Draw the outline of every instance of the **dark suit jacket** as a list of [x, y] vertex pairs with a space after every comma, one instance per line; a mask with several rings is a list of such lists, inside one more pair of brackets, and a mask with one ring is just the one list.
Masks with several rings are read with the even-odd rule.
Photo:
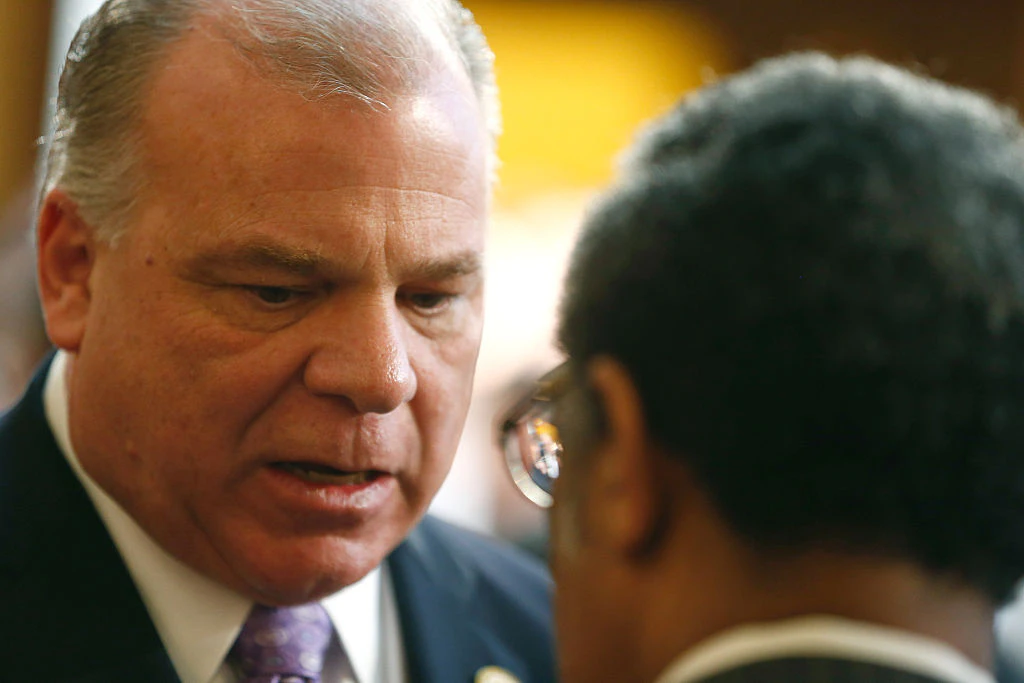
[[700, 683], [949, 683], [943, 679], [937, 679], [904, 670], [879, 664], [824, 657], [788, 657], [748, 664], [700, 679]]
[[[1019, 630], [1015, 633], [1008, 630], [996, 628], [997, 651], [995, 661], [995, 667], [996, 677], [999, 683], [1024, 683], [1024, 641]], [[1015, 613], [1014, 618], [1024, 618], [1024, 591], [1022, 591], [1015, 602], [1005, 608], [1008, 613]]]
[[[996, 678], [999, 683], [1024, 683], [1024, 667], [1019, 664], [1021, 658], [1017, 657], [1011, 658], [1010, 651], [1011, 643], [1004, 641], [1002, 644], [1002, 649], [996, 654], [995, 668]], [[1015, 643], [1016, 647], [1024, 648], [1024, 643]]]
[[[21, 401], [0, 420], [0, 682], [44, 681], [54, 683], [175, 683], [179, 680], [123, 561], [86, 494], [60, 452], [45, 419], [42, 396], [46, 367], [39, 371]], [[540, 566], [514, 551], [458, 528], [428, 517], [388, 559], [397, 599], [409, 675], [415, 683], [470, 683], [479, 667], [501, 666], [528, 683], [555, 680], [550, 605], [550, 580]]]

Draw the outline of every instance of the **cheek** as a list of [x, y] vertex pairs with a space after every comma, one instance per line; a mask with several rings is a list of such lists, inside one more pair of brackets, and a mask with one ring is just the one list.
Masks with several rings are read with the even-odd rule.
[[461, 431], [471, 398], [479, 340], [479, 335], [463, 335], [458, 339], [447, 341], [434, 341], [422, 340], [418, 347], [410, 351], [410, 358], [417, 380], [417, 391], [414, 402], [421, 431], [428, 430], [443, 441], [457, 439]]
[[586, 565], [581, 560], [579, 550], [569, 539], [572, 532], [564, 519], [557, 521], [553, 515], [552, 520], [551, 568], [556, 587], [554, 597], [554, 610], [560, 662], [564, 681], [602, 680], [601, 676], [587, 670], [590, 663], [594, 660], [593, 645], [590, 641], [591, 629], [595, 623], [595, 615], [588, 611], [594, 601], [594, 593], [587, 590], [586, 578]]
[[423, 470], [438, 473], [442, 476], [446, 473], [454, 457], [463, 426], [468, 405], [468, 400], [461, 397], [465, 390], [456, 382], [438, 383], [426, 382], [418, 378], [419, 386], [412, 405], [412, 411], [419, 437], [422, 461], [420, 465]]
[[453, 326], [450, 333], [438, 335], [435, 339], [422, 339], [423, 350], [440, 367], [467, 374], [472, 380], [483, 334], [483, 297], [478, 291], [466, 304], [464, 311], [458, 317], [458, 324]]
[[147, 353], [147, 372], [167, 401], [176, 405], [184, 429], [201, 430], [217, 425], [234, 436], [274, 404], [290, 384], [299, 380], [304, 361], [308, 356], [308, 345], [301, 333], [269, 335], [243, 331], [224, 324], [209, 313], [189, 306], [189, 301], [177, 300], [156, 318], [162, 325], [160, 334], [149, 334], [150, 348]]
[[417, 379], [417, 392], [410, 406], [421, 446], [420, 471], [417, 484], [433, 495], [440, 486], [453, 461], [468, 411], [472, 389], [476, 354], [476, 344], [463, 342], [458, 345], [441, 345], [432, 342], [424, 345], [412, 360]]
[[581, 551], [581, 538], [577, 521], [577, 511], [573, 499], [564, 493], [564, 486], [558, 486], [562, 483], [559, 479], [555, 493], [556, 502], [550, 513], [551, 557], [552, 570], [557, 581], [560, 575], [571, 577], [574, 572], [577, 558]]
[[[554, 492], [555, 503], [550, 512], [550, 562], [552, 574], [556, 585], [556, 610], [560, 627], [564, 627], [563, 633], [574, 634], [581, 628], [585, 628], [590, 620], [586, 613], [588, 607], [594, 602], [592, 593], [588, 593], [587, 586], [595, 568], [590, 564], [594, 559], [587, 542], [582, 516], [579, 493], [572, 482], [566, 480], [565, 470], [557, 480]], [[594, 588], [600, 591], [600, 585]]]

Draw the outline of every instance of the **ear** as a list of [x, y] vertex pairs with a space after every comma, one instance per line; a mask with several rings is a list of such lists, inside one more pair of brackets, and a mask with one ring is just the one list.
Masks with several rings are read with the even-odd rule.
[[602, 406], [605, 423], [605, 438], [593, 454], [592, 465], [589, 519], [590, 528], [612, 546], [613, 552], [635, 557], [647, 552], [660, 527], [662, 516], [660, 490], [657, 484], [656, 453], [648, 433], [640, 395], [629, 373], [621, 363], [608, 357], [597, 357], [588, 366], [589, 380]]
[[65, 350], [74, 352], [78, 350], [83, 338], [90, 305], [90, 279], [96, 254], [96, 244], [93, 231], [79, 215], [77, 205], [62, 190], [53, 190], [44, 197], [37, 224], [37, 270], [40, 294], [48, 336], [55, 345]]

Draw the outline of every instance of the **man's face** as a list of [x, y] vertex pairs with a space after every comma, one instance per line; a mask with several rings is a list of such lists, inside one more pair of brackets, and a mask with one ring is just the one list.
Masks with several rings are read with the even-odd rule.
[[487, 140], [470, 84], [463, 74], [441, 68], [420, 95], [400, 97], [378, 112], [343, 98], [310, 102], [290, 89], [256, 77], [227, 44], [196, 30], [173, 49], [153, 79], [142, 127], [146, 186], [132, 225], [116, 247], [98, 246], [89, 277], [89, 309], [71, 378], [71, 437], [84, 467], [162, 546], [195, 568], [263, 603], [298, 603], [327, 594], [361, 578], [388, 554], [423, 514], [448, 471], [466, 415], [481, 332]]

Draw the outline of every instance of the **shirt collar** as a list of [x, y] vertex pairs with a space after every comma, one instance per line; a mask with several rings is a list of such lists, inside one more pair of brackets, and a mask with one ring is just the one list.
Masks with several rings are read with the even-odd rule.
[[902, 630], [829, 616], [809, 616], [788, 620], [740, 626], [710, 638], [681, 656], [657, 679], [656, 683], [690, 683], [727, 670], [760, 661], [792, 656], [831, 657], [874, 663], [920, 674], [951, 683], [995, 683], [994, 677], [953, 648], [939, 641]]
[[[253, 605], [252, 601], [192, 569], [165, 551], [82, 468], [71, 445], [67, 388], [68, 355], [58, 351], [49, 371], [43, 397], [46, 416], [58, 446], [87, 493], [122, 556], [179, 676], [184, 683], [207, 683], [217, 673]], [[372, 680], [377, 663], [377, 648], [381, 571], [378, 567], [361, 580], [322, 601], [341, 637], [360, 680]]]

